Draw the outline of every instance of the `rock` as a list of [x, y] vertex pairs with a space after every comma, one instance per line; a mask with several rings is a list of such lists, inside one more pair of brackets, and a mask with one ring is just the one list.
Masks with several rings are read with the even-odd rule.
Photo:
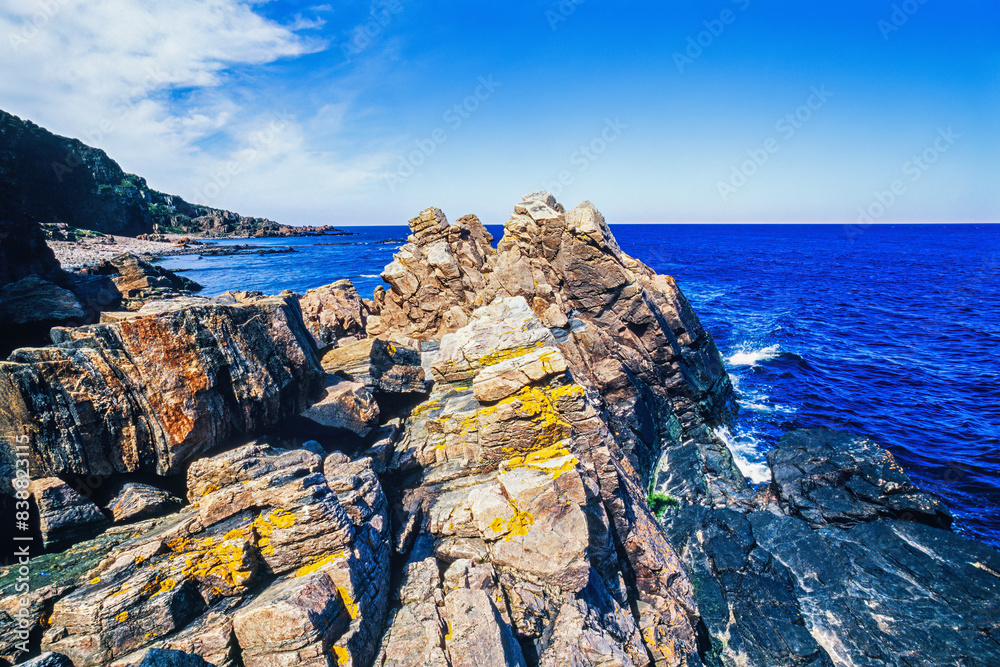
[[[672, 278], [659, 275], [621, 251], [602, 215], [588, 201], [568, 212], [547, 192], [529, 194], [516, 207], [495, 253], [475, 222], [464, 218], [467, 232], [450, 225], [440, 211], [430, 208], [409, 222], [413, 235], [384, 273], [391, 290], [375, 294], [368, 335], [410, 337], [426, 342], [461, 329], [476, 309], [490, 306], [499, 298], [522, 296], [538, 319], [551, 331], [575, 380], [592, 393], [643, 485], [652, 481], [658, 490], [692, 502], [721, 506], [731, 502], [751, 503], [744, 479], [718, 430], [728, 425], [735, 413], [735, 399], [720, 353]], [[522, 367], [527, 358], [496, 369], [478, 380], [479, 395], [485, 399], [507, 395], [523, 380], [524, 372], [549, 373], [543, 365]], [[461, 366], [445, 372], [448, 381], [471, 369]], [[492, 352], [484, 342], [483, 355]], [[454, 241], [469, 236], [464, 245]]]
[[71, 292], [36, 276], [30, 276], [0, 288], [0, 320], [7, 326], [37, 325], [44, 322], [57, 323], [83, 319], [85, 315], [79, 302]]
[[66, 656], [59, 653], [51, 652], [47, 652], [19, 664], [23, 667], [73, 667], [72, 661]]
[[421, 362], [420, 352], [402, 344], [375, 338], [354, 342], [327, 352], [322, 359], [323, 368], [328, 372], [365, 385], [374, 392], [384, 394], [426, 394], [428, 390]]
[[120, 293], [123, 307], [127, 310], [134, 311], [138, 310], [145, 304], [151, 301], [187, 296], [202, 289], [197, 283], [166, 269], [144, 261], [129, 253], [123, 253], [92, 267], [85, 268], [81, 273], [91, 276], [104, 276], [110, 278]]
[[137, 667], [209, 667], [209, 663], [199, 656], [176, 650], [164, 649], [150, 649], [139, 663]]
[[38, 513], [40, 530], [44, 544], [47, 549], [60, 544], [77, 541], [108, 523], [107, 519], [96, 505], [58, 478], [51, 477], [31, 480], [29, 491]]
[[[324, 461], [312, 451], [277, 449], [261, 443], [252, 443], [190, 464], [187, 493], [194, 503], [170, 516], [108, 530], [125, 531], [121, 539], [83, 544], [84, 563], [75, 553], [45, 555], [31, 562], [51, 574], [59, 573], [64, 558], [73, 561], [73, 571], [53, 579], [51, 592], [26, 625], [31, 633], [41, 633], [42, 649], [63, 652], [77, 666], [193, 663], [197, 657], [220, 667], [260, 664], [268, 660], [367, 665], [373, 660], [384, 625], [389, 592], [389, 526], [386, 500], [377, 476], [366, 458], [320, 472]], [[19, 596], [0, 600], [0, 639], [18, 622], [13, 615]]]
[[345, 279], [326, 286], [308, 290], [300, 300], [304, 320], [318, 347], [348, 344], [367, 337], [365, 328], [369, 311], [350, 280]]
[[[31, 467], [33, 476], [65, 474], [97, 475], [141, 471], [169, 474], [179, 472], [185, 463], [234, 436], [262, 430], [306, 409], [316, 396], [324, 378], [310, 337], [302, 323], [294, 297], [271, 297], [228, 307], [208, 301], [148, 304], [142, 312], [125, 316], [105, 324], [53, 331], [55, 346], [17, 350], [0, 368], [0, 400], [7, 408], [0, 415], [0, 437], [9, 444], [25, 433], [31, 434]], [[6, 443], [1, 451], [4, 462], [13, 466], [13, 447]]]
[[114, 523], [121, 523], [142, 520], [165, 514], [178, 509], [182, 503], [180, 499], [167, 492], [147, 484], [130, 482], [123, 485], [106, 507], [113, 517]]
[[1000, 616], [989, 610], [1000, 609], [1000, 555], [987, 547], [922, 523], [938, 517], [939, 500], [915, 489], [888, 453], [867, 439], [819, 428], [788, 433], [769, 457], [773, 465], [775, 510], [742, 513], [728, 509], [685, 507], [665, 512], [665, 523], [672, 543], [682, 555], [694, 581], [698, 605], [711, 641], [710, 664], [785, 665], [854, 665], [993, 664], [1000, 652], [995, 638]]
[[828, 429], [804, 429], [791, 432], [782, 437], [776, 449], [768, 452], [767, 459], [772, 472], [777, 499], [787, 514], [804, 519], [814, 527], [830, 525], [845, 527], [880, 517], [901, 518], [947, 529], [953, 521], [950, 513], [939, 499], [916, 488], [890, 453], [869, 440]]
[[[648, 664], [648, 650], [664, 664], [682, 665], [696, 654], [697, 607], [679, 559], [657, 528], [635, 473], [622, 461], [621, 450], [582, 386], [575, 384], [556, 340], [521, 297], [501, 299], [470, 314], [467, 326], [443, 337], [438, 350], [427, 350], [425, 362], [437, 380], [429, 400], [412, 411], [389, 468], [411, 483], [398, 490], [402, 532], [416, 533], [416, 545], [434, 541], [427, 556], [411, 556], [411, 567], [432, 570], [451, 562], [441, 594], [448, 601], [454, 586], [489, 590], [500, 620], [491, 621], [483, 606], [476, 606], [476, 650], [513, 663], [518, 657], [504, 651], [505, 624], [522, 647], [530, 647], [528, 662], [563, 664], [569, 635], [587, 628], [592, 641], [591, 657], [611, 646], [631, 664]], [[427, 608], [428, 592], [408, 603], [405, 583], [400, 607], [383, 648], [386, 664], [411, 664], [404, 654], [438, 662], [436, 635], [409, 626], [453, 621]], [[472, 579], [467, 564], [461, 577], [450, 572], [471, 555], [484, 565]], [[448, 644], [448, 660], [466, 659], [472, 650], [464, 646], [457, 655]], [[632, 601], [637, 601], [639, 614], [631, 616]], [[558, 627], [561, 641], [549, 641]]]
[[379, 408], [370, 390], [362, 384], [330, 376], [324, 395], [312, 406], [288, 422], [284, 427], [285, 432], [310, 437], [320, 438], [341, 435], [348, 432], [362, 438], [368, 435], [376, 424], [380, 413]]
[[407, 244], [402, 247], [381, 275], [390, 286], [390, 291], [376, 290], [366, 330], [370, 336], [379, 336], [386, 333], [421, 340], [431, 340], [463, 326], [485, 284], [482, 272], [488, 258], [493, 252], [491, 245], [492, 237], [475, 216], [465, 216], [450, 226], [440, 209], [430, 208], [408, 222], [412, 233]]
[[525, 663], [520, 647], [514, 639], [509, 626], [502, 619], [496, 607], [485, 591], [466, 588], [460, 588], [449, 593], [445, 598], [445, 608], [448, 619], [449, 632], [445, 638], [452, 667], [477, 667], [481, 665], [516, 666], [524, 667]]

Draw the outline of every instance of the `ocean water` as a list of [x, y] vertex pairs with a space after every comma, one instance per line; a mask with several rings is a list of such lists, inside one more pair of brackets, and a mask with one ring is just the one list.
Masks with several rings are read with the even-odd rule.
[[[891, 450], [918, 485], [943, 497], [957, 517], [957, 530], [1000, 548], [1000, 225], [875, 225], [866, 229], [836, 225], [616, 225], [612, 228], [623, 250], [660, 272], [674, 276], [723, 352], [741, 404], [739, 422], [723, 433], [744, 472], [756, 483], [768, 479], [765, 454], [789, 428], [827, 426], [868, 436]], [[298, 253], [244, 257], [179, 257], [163, 260], [166, 268], [183, 269], [212, 295], [231, 289], [256, 289], [272, 293], [287, 289], [300, 291], [350, 277], [365, 297], [382, 281], [377, 276], [408, 233], [407, 227], [354, 228], [358, 236], [330, 238], [271, 239], [249, 243], [295, 246]], [[503, 229], [490, 227], [498, 238]]]

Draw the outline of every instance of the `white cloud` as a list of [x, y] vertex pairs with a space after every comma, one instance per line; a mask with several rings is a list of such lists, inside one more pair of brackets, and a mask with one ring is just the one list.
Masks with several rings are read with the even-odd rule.
[[[248, 215], [269, 215], [287, 222], [313, 222], [343, 193], [375, 179], [381, 168], [379, 156], [347, 160], [309, 145], [301, 125], [312, 121], [275, 106], [273, 93], [257, 88], [255, 67], [324, 50], [328, 45], [314, 35], [324, 22], [295, 17], [285, 26], [256, 14], [251, 3], [233, 0], [0, 0], [0, 107], [52, 130], [104, 149], [126, 169], [144, 175], [153, 187], [197, 200], [221, 170], [238, 163], [238, 172], [206, 203], [233, 208]], [[320, 112], [327, 119], [341, 119], [345, 109], [331, 105]], [[292, 212], [311, 211], [309, 219], [287, 219]], [[280, 131], [274, 132], [274, 118], [280, 118]], [[295, 200], [295, 206], [283, 207], [288, 200]]]

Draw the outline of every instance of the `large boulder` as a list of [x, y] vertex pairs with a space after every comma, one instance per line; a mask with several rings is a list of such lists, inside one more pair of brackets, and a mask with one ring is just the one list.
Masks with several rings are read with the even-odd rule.
[[238, 435], [257, 432], [309, 407], [322, 387], [323, 375], [311, 337], [304, 328], [294, 296], [253, 299], [229, 306], [206, 300], [152, 303], [138, 313], [118, 315], [106, 324], [54, 330], [55, 346], [17, 350], [0, 367], [0, 435], [4, 465], [15, 466], [14, 442], [27, 435], [30, 442], [30, 463], [33, 476], [66, 474], [97, 475], [141, 471], [169, 474], [180, 472], [186, 462]]
[[333, 345], [340, 346], [360, 340], [366, 336], [365, 328], [367, 323], [368, 309], [350, 280], [344, 279], [325, 286], [309, 290], [300, 299], [304, 320], [318, 347], [324, 347]]
[[120, 293], [122, 308], [133, 311], [138, 310], [147, 302], [190, 295], [202, 289], [200, 285], [183, 276], [145, 261], [130, 253], [123, 253], [92, 267], [88, 267], [80, 272], [86, 276], [103, 276], [109, 278]]

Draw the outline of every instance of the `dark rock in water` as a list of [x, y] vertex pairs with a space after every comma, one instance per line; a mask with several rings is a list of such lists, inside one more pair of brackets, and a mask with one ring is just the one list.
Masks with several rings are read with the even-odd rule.
[[28, 488], [38, 513], [39, 527], [45, 547], [50, 548], [57, 545], [80, 541], [108, 523], [108, 520], [96, 505], [57, 477], [33, 479]]
[[74, 667], [72, 661], [66, 656], [62, 654], [54, 652], [48, 652], [18, 664], [22, 667]]
[[937, 498], [916, 490], [888, 453], [866, 439], [821, 428], [788, 433], [769, 458], [774, 468], [775, 505], [790, 516], [763, 511], [742, 514], [729, 509], [687, 507], [666, 512], [664, 524], [675, 548], [682, 554], [694, 583], [699, 609], [712, 644], [705, 664], [788, 665], [1000, 665], [1000, 555], [985, 546], [923, 523], [943, 521], [948, 517]]
[[123, 485], [106, 507], [111, 514], [115, 523], [131, 522], [163, 515], [179, 509], [182, 501], [178, 498], [167, 492], [147, 484], [130, 482]]
[[300, 300], [304, 320], [308, 329], [312, 333], [318, 347], [333, 345], [343, 346], [366, 337], [365, 327], [367, 322], [368, 310], [351, 281], [344, 279], [329, 285], [309, 290]]
[[150, 649], [136, 667], [212, 667], [201, 656], [170, 649]]
[[140, 471], [170, 474], [180, 471], [186, 462], [240, 434], [258, 432], [308, 408], [320, 391], [324, 377], [310, 336], [303, 326], [294, 296], [253, 299], [230, 307], [203, 300], [150, 303], [139, 313], [120, 314], [105, 324], [53, 331], [56, 346], [16, 350], [5, 364], [0, 361], [0, 436], [3, 440], [2, 461], [10, 467], [15, 463], [11, 444], [24, 432], [31, 432], [31, 469], [36, 477], [63, 474], [99, 475]]
[[787, 514], [805, 519], [815, 528], [829, 524], [845, 527], [880, 517], [900, 518], [946, 528], [953, 522], [950, 513], [938, 498], [915, 487], [891, 454], [869, 440], [828, 429], [795, 430], [783, 436], [776, 449], [768, 453], [767, 459], [773, 474], [773, 485], [778, 499]]

